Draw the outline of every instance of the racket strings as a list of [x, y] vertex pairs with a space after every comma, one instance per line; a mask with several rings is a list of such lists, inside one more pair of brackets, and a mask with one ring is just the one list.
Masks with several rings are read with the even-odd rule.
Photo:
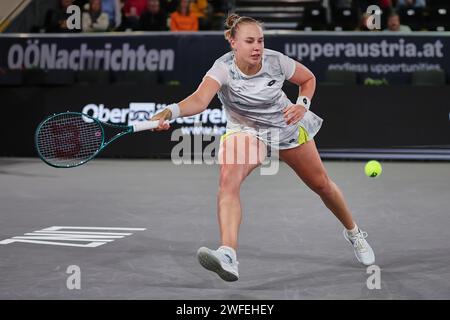
[[50, 119], [41, 126], [37, 135], [37, 147], [42, 157], [48, 162], [56, 166], [75, 166], [88, 160], [97, 153], [101, 146], [103, 141], [103, 132], [100, 124], [88, 118], [84, 119], [82, 115], [78, 114], [61, 114]]

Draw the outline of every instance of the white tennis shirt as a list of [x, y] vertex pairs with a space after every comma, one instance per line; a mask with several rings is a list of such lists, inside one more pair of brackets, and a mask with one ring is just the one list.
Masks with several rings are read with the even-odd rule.
[[[287, 125], [282, 112], [284, 108], [293, 104], [282, 90], [284, 81], [290, 79], [294, 74], [296, 67], [295, 60], [279, 52], [264, 48], [262, 59], [262, 68], [254, 75], [245, 75], [236, 65], [233, 51], [229, 52], [217, 59], [206, 75], [217, 81], [221, 86], [218, 93], [218, 97], [222, 104], [227, 116], [228, 127], [239, 125], [254, 128], [280, 128], [284, 131], [293, 131], [299, 128], [297, 124]], [[320, 128], [322, 120], [309, 110], [300, 123], [307, 131], [311, 139]]]

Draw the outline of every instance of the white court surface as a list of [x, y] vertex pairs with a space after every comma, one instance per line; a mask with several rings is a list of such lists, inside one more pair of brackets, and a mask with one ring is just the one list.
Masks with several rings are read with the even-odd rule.
[[[242, 187], [243, 220], [238, 254], [240, 281], [228, 284], [198, 264], [195, 254], [200, 246], [217, 247], [219, 238], [216, 216], [216, 199], [219, 168], [215, 165], [174, 165], [168, 160], [110, 160], [96, 159], [81, 167], [70, 169], [54, 169], [35, 159], [2, 158], [0, 162], [0, 242], [9, 239], [35, 240], [0, 245], [1, 264], [0, 299], [450, 299], [450, 164], [434, 162], [383, 162], [383, 174], [376, 179], [368, 178], [363, 174], [364, 162], [324, 162], [329, 174], [341, 188], [360, 227], [369, 233], [368, 239], [376, 254], [376, 264], [380, 269], [380, 289], [368, 289], [366, 280], [372, 275], [356, 261], [352, 249], [342, 236], [342, 227], [317, 196], [308, 189], [284, 163], [276, 175], [262, 176], [255, 170]], [[69, 266], [79, 267], [80, 289], [68, 289], [69, 277], [75, 274]], [[53, 235], [58, 231], [73, 238], [42, 239], [41, 233]], [[81, 232], [99, 236], [88, 239]], [[81, 239], [73, 239], [77, 234]]]

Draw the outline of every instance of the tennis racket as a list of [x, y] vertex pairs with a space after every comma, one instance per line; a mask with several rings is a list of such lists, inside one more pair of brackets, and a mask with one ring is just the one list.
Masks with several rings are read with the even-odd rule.
[[[131, 126], [117, 125], [102, 122], [95, 118], [83, 113], [73, 112], [66, 112], [50, 116], [40, 123], [36, 130], [35, 137], [35, 144], [39, 157], [46, 163], [51, 166], [59, 168], [67, 168], [79, 166], [87, 162], [96, 156], [108, 145], [119, 138], [127, 134], [140, 131], [152, 129], [158, 127], [159, 121], [147, 121], [138, 123]], [[105, 131], [115, 131], [115, 135], [112, 135], [108, 140]]]

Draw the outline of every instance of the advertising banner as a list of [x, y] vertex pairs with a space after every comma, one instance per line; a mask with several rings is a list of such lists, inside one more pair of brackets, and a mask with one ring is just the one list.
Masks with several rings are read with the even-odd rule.
[[[229, 46], [221, 32], [177, 33], [138, 33], [131, 35], [114, 34], [110, 35], [18, 35], [5, 34], [0, 36], [0, 68], [4, 70], [19, 69], [73, 70], [146, 71], [159, 73], [166, 82], [178, 81], [186, 85], [199, 82], [217, 58], [229, 51]], [[422, 33], [400, 34], [383, 32], [359, 33], [352, 32], [330, 33], [312, 33], [267, 31], [265, 35], [265, 46], [283, 53], [304, 64], [314, 72], [319, 81], [324, 81], [327, 70], [344, 70], [357, 72], [360, 84], [372, 79], [385, 84], [409, 84], [412, 72], [424, 70], [442, 70], [450, 75], [450, 36], [442, 33]]]

